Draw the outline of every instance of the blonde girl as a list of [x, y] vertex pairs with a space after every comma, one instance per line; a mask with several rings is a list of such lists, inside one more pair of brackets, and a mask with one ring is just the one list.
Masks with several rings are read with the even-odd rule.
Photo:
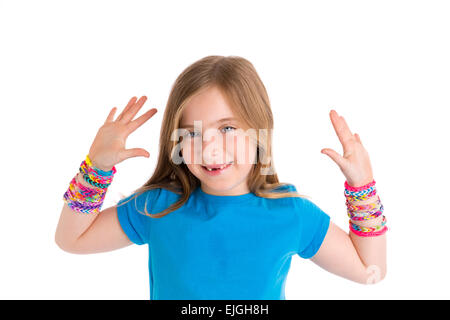
[[347, 233], [331, 222], [330, 216], [305, 196], [298, 193], [294, 184], [280, 182], [273, 164], [272, 145], [273, 118], [267, 92], [254, 67], [247, 59], [235, 56], [208, 56], [192, 64], [181, 73], [172, 87], [163, 117], [160, 135], [158, 160], [153, 174], [148, 181], [114, 206], [101, 210], [103, 199], [116, 171], [115, 165], [131, 157], [150, 156], [143, 148], [125, 149], [126, 138], [157, 112], [154, 107], [137, 118], [133, 119], [148, 98], [133, 97], [115, 120], [116, 107], [112, 109], [97, 134], [86, 157], [64, 196], [64, 204], [55, 235], [55, 241], [61, 249], [71, 253], [84, 254], [109, 251], [135, 244], [148, 244], [149, 260], [150, 299], [285, 299], [285, 283], [293, 254], [310, 260], [324, 269], [337, 275], [362, 284], [375, 283], [384, 278], [386, 271], [386, 235], [379, 231], [382, 220], [379, 198], [376, 194], [369, 157], [357, 134], [352, 134], [343, 118], [332, 109], [330, 119], [344, 149], [343, 157], [331, 149], [322, 149], [339, 167], [344, 174], [351, 232]]

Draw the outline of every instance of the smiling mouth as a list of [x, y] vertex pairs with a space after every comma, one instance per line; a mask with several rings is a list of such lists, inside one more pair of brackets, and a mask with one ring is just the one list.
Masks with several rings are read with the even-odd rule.
[[208, 172], [212, 172], [219, 171], [223, 170], [229, 167], [233, 162], [228, 162], [230, 163], [219, 165], [211, 165], [205, 166], [201, 165], [203, 169], [207, 170]]

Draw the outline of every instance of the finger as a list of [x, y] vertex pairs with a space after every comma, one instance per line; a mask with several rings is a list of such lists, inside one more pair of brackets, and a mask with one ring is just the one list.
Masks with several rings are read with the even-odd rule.
[[129, 109], [130, 108], [134, 105], [137, 99], [136, 95], [135, 97], [134, 95], [129, 101], [127, 105], [117, 118], [116, 121], [121, 121], [124, 115]]
[[344, 158], [335, 151], [331, 149], [327, 148], [321, 150], [321, 153], [325, 154], [331, 158], [339, 167], [344, 168], [346, 159]]
[[356, 132], [354, 135], [357, 141], [361, 144], [362, 144], [360, 137]]
[[115, 106], [110, 112], [106, 120], [105, 119], [105, 124], [109, 122], [112, 122], [114, 118], [114, 115], [117, 109]]
[[136, 114], [147, 100], [147, 98], [146, 96], [142, 96], [136, 103], [136, 104], [131, 107], [125, 112], [123, 117], [121, 121], [125, 123], [127, 123], [133, 119]]
[[347, 141], [354, 139], [354, 138], [346, 123], [344, 118], [338, 115], [336, 111], [335, 110], [331, 110], [330, 114], [330, 118], [332, 122], [332, 124], [340, 142], [345, 150], [347, 149]]
[[343, 127], [346, 132], [348, 132], [349, 135], [352, 135], [352, 133], [344, 117], [342, 116], [339, 117], [342, 119]]
[[148, 158], [149, 158], [150, 155], [149, 152], [144, 149], [140, 148], [131, 148], [133, 149], [129, 149], [122, 151], [121, 156], [121, 158], [126, 159], [134, 157], [138, 157], [142, 156]]
[[152, 108], [144, 114], [140, 116], [140, 117], [129, 123], [129, 124], [127, 127], [128, 134], [132, 133], [134, 131], [138, 128], [149, 119], [157, 112], [157, 109], [156, 108]]

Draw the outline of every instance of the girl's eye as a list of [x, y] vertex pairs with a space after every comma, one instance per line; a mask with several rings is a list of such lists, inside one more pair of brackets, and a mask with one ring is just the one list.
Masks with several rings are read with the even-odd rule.
[[[235, 128], [230, 126], [226, 126], [225, 128], [224, 126], [224, 130], [226, 128], [230, 128], [234, 130]], [[227, 132], [227, 131], [226, 130], [226, 132]]]
[[196, 134], [200, 134], [197, 132], [188, 132], [188, 136], [191, 138], [194, 138], [199, 136]]

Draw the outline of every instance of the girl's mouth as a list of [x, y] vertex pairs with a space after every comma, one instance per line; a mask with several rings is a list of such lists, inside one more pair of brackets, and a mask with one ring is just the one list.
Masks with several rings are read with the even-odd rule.
[[215, 165], [216, 168], [208, 168], [205, 166], [201, 165], [202, 169], [205, 173], [209, 175], [214, 176], [221, 174], [230, 167], [233, 163], [234, 162], [229, 162], [231, 163], [225, 164], [219, 167]]

